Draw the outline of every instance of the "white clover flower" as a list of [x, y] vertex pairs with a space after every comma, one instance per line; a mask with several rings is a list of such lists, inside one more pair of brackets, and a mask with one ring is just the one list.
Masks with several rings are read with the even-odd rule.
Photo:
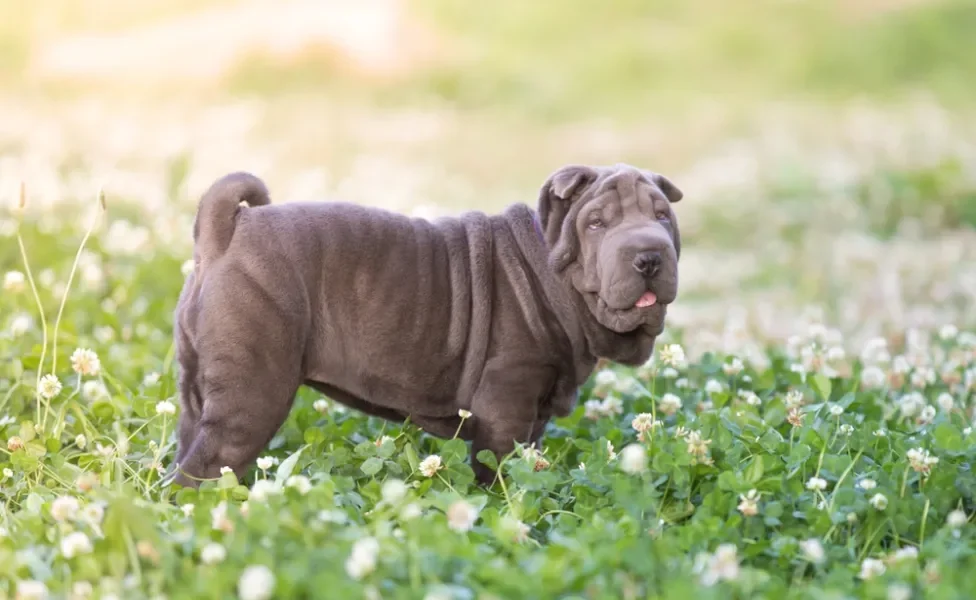
[[200, 558], [203, 563], [207, 565], [212, 565], [220, 563], [224, 561], [226, 557], [226, 550], [224, 546], [215, 542], [209, 542], [201, 549]]
[[934, 407], [930, 405], [926, 405], [922, 410], [916, 420], [921, 424], [928, 424], [932, 422], [937, 415], [937, 411]]
[[91, 583], [87, 581], [75, 581], [72, 585], [70, 600], [85, 600], [93, 595], [94, 589]]
[[75, 438], [74, 442], [76, 446], [80, 449], [84, 449], [87, 445], [87, 437], [83, 434], [78, 434]]
[[675, 387], [679, 389], [686, 389], [690, 388], [690, 381], [686, 378], [680, 378], [675, 381]]
[[191, 503], [187, 503], [180, 506], [180, 508], [183, 513], [185, 517], [189, 517], [193, 515], [195, 509], [195, 505]]
[[888, 349], [888, 344], [886, 339], [879, 337], [868, 340], [861, 352], [861, 359], [866, 364], [877, 364], [890, 362], [891, 358]]
[[637, 432], [642, 433], [650, 430], [658, 424], [651, 413], [640, 413], [634, 417], [631, 423], [632, 428]]
[[176, 411], [176, 407], [174, 403], [168, 400], [164, 400], [157, 403], [155, 408], [157, 414], [164, 415], [173, 415]]
[[906, 584], [902, 583], [893, 583], [887, 587], [887, 600], [911, 600], [912, 596], [912, 588]]
[[313, 409], [318, 412], [323, 414], [327, 412], [328, 408], [328, 402], [324, 399], [319, 399], [313, 402]]
[[13, 471], [9, 468], [4, 468], [2, 472], [3, 477], [5, 478], [9, 478], [13, 477]]
[[386, 503], [392, 505], [398, 504], [405, 496], [407, 492], [407, 487], [403, 481], [399, 479], [392, 479], [385, 481], [381, 489], [382, 500]]
[[887, 432], [884, 428], [879, 428], [872, 433], [876, 437], [885, 437], [887, 436]]
[[401, 520], [406, 521], [412, 520], [421, 516], [422, 514], [422, 509], [417, 503], [409, 503], [400, 510], [399, 516]]
[[888, 504], [888, 500], [886, 496], [881, 493], [877, 493], [868, 501], [876, 510], [883, 511], [887, 508]]
[[672, 416], [682, 408], [682, 400], [677, 395], [670, 393], [665, 393], [662, 397], [658, 405], [662, 413], [668, 416]]
[[807, 481], [806, 486], [807, 490], [818, 491], [824, 491], [827, 487], [827, 482], [825, 479], [818, 477], [812, 477]]
[[790, 409], [798, 407], [802, 405], [804, 400], [803, 395], [799, 390], [792, 389], [786, 394], [784, 403], [786, 407]]
[[922, 448], [914, 448], [908, 451], [906, 455], [912, 468], [917, 472], [928, 474], [933, 466], [939, 462], [939, 458], [931, 455], [928, 451]]
[[866, 580], [883, 575], [886, 569], [884, 563], [877, 559], [868, 558], [863, 561], [859, 575], [860, 578]]
[[613, 460], [618, 456], [611, 441], [607, 440], [606, 446], [608, 455], [608, 462]]
[[713, 379], [709, 379], [706, 383], [704, 387], [706, 393], [710, 395], [720, 393], [724, 391], [724, 386], [718, 381]]
[[271, 570], [266, 565], [251, 565], [244, 569], [238, 581], [238, 594], [241, 600], [268, 600], [272, 598], [276, 582], [275, 577]]
[[306, 495], [312, 488], [312, 484], [307, 476], [299, 474], [288, 476], [285, 482], [285, 486], [296, 490], [301, 495]]
[[728, 376], [734, 376], [740, 374], [744, 368], [744, 363], [737, 357], [733, 357], [731, 361], [723, 364], [722, 368], [724, 373]]
[[679, 344], [670, 344], [663, 347], [659, 352], [659, 358], [663, 364], [676, 368], [680, 368], [684, 365], [686, 358], [684, 350]]
[[864, 387], [868, 389], [878, 389], [884, 386], [886, 381], [886, 376], [883, 370], [875, 366], [867, 366], [861, 373], [861, 382]]
[[874, 480], [869, 478], [866, 478], [859, 481], [856, 485], [863, 490], [868, 491], [876, 488], [877, 484]]
[[450, 505], [446, 512], [448, 527], [452, 530], [459, 533], [464, 533], [470, 530], [476, 521], [479, 515], [478, 509], [464, 500], [457, 500]]
[[958, 328], [954, 325], [950, 324], [946, 324], [941, 327], [939, 331], [939, 337], [944, 341], [948, 341], [956, 338], [959, 333]]
[[604, 369], [595, 374], [594, 379], [596, 386], [602, 388], [609, 387], [615, 384], [617, 380], [617, 374], [612, 370], [608, 369]]
[[350, 554], [345, 563], [345, 568], [348, 575], [358, 581], [375, 570], [380, 547], [376, 539], [371, 537], [366, 537], [358, 540], [354, 543]]
[[260, 502], [264, 502], [272, 495], [280, 494], [280, 491], [273, 481], [265, 479], [256, 480], [249, 491], [248, 499]]
[[843, 435], [849, 436], [854, 433], [854, 428], [851, 424], [844, 424], [840, 425], [839, 430]]
[[838, 417], [842, 415], [844, 411], [843, 407], [837, 404], [830, 405], [829, 412], [833, 417]]
[[799, 546], [805, 559], [810, 562], [816, 564], [822, 564], [825, 559], [825, 552], [821, 543], [818, 539], [812, 538], [799, 542]]
[[701, 584], [709, 587], [721, 581], [731, 581], [738, 578], [740, 571], [736, 545], [726, 543], [718, 546], [715, 553], [706, 557], [699, 569], [704, 568], [700, 578]]
[[736, 507], [744, 516], [748, 517], [757, 515], [759, 511], [758, 507], [759, 495], [756, 489], [751, 489], [748, 493], [740, 496], [740, 504]]
[[966, 525], [968, 518], [964, 511], [957, 509], [950, 512], [947, 517], [946, 521], [948, 526], [954, 529], [958, 529]]
[[233, 471], [231, 467], [227, 466], [222, 466], [219, 471], [221, 475], [225, 475], [233, 473]]
[[264, 456], [258, 458], [256, 462], [257, 467], [261, 470], [266, 471], [274, 466], [274, 458], [270, 456]]
[[938, 396], [937, 400], [938, 406], [945, 412], [951, 412], [954, 406], [954, 401], [952, 395], [947, 393], [943, 393]]
[[898, 562], [906, 560], [917, 560], [919, 553], [917, 547], [909, 546], [898, 550], [892, 554], [892, 560]]
[[430, 455], [423, 460], [419, 465], [419, 470], [424, 476], [429, 478], [434, 476], [443, 467], [441, 459], [438, 455]]
[[623, 403], [621, 399], [615, 396], [610, 395], [605, 398], [601, 404], [601, 410], [604, 415], [611, 416], [619, 415], [623, 413]]
[[468, 410], [463, 409], [459, 409], [458, 411], [458, 415], [461, 419], [465, 420], [471, 418], [472, 416], [472, 412]]
[[906, 394], [899, 399], [899, 409], [903, 417], [915, 417], [927, 403], [923, 395], [917, 392], [912, 392], [907, 394]]
[[16, 591], [16, 600], [45, 600], [48, 596], [48, 588], [43, 582], [34, 580], [22, 580], [17, 583]]
[[104, 518], [104, 509], [100, 504], [93, 503], [85, 505], [81, 512], [82, 519], [94, 527], [99, 526]]
[[67, 560], [79, 555], [92, 553], [93, 549], [93, 545], [87, 535], [81, 532], [76, 531], [69, 534], [62, 539], [60, 546], [62, 554]]
[[646, 470], [647, 466], [647, 457], [645, 448], [639, 444], [630, 444], [621, 450], [620, 466], [623, 471], [629, 474], [638, 474]]
[[101, 367], [100, 361], [97, 355], [93, 350], [85, 348], [76, 348], [70, 358], [73, 370], [80, 375], [89, 376], [98, 376]]
[[227, 513], [228, 508], [226, 501], [222, 501], [211, 510], [212, 529], [222, 531], [226, 533], [233, 531], [234, 527], [233, 522], [228, 518]]
[[81, 388], [82, 396], [89, 402], [103, 398], [108, 397], [108, 391], [103, 383], [97, 380], [88, 380], [83, 383]]
[[56, 375], [52, 374], [47, 374], [42, 377], [40, 381], [39, 393], [43, 399], [50, 400], [57, 396], [62, 391], [62, 384]]
[[80, 509], [80, 503], [76, 498], [69, 496], [60, 496], [53, 501], [50, 508], [52, 518], [59, 522], [65, 522], [75, 519]]
[[679, 371], [671, 367], [665, 367], [661, 372], [661, 376], [666, 379], [677, 379], [679, 376]]
[[143, 385], [146, 387], [151, 387], [157, 384], [161, 380], [161, 375], [157, 372], [150, 372], [144, 376], [143, 381]]
[[19, 271], [9, 271], [4, 274], [3, 287], [4, 291], [15, 293], [22, 291], [25, 287], [26, 279], [25, 275]]
[[602, 401], [595, 399], [591, 399], [584, 402], [584, 418], [591, 420], [598, 420], [602, 415]]
[[842, 361], [846, 356], [845, 350], [839, 346], [834, 346], [827, 351], [826, 356], [827, 361], [834, 362]]

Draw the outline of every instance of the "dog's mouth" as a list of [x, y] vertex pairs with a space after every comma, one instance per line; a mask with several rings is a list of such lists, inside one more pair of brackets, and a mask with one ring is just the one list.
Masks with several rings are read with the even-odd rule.
[[657, 296], [654, 292], [650, 291], [645, 291], [635, 303], [635, 308], [646, 308], [655, 305], [657, 302]]

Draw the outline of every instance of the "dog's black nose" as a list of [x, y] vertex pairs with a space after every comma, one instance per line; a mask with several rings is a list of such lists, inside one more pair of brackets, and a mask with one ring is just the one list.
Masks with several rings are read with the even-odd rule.
[[637, 254], [634, 259], [633, 266], [638, 272], [647, 277], [651, 277], [657, 274], [662, 264], [663, 259], [660, 253], [655, 251], [645, 251]]

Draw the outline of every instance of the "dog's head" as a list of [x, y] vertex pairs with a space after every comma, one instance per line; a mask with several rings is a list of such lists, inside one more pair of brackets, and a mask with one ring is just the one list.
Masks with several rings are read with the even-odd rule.
[[683, 193], [665, 176], [619, 163], [611, 168], [577, 165], [566, 166], [552, 173], [541, 188], [538, 210], [543, 231], [550, 250], [550, 261], [554, 271], [565, 275], [575, 290], [582, 295], [588, 309], [602, 326], [617, 333], [626, 333], [642, 328], [656, 335], [662, 330], [667, 305], [676, 299], [678, 288], [677, 264], [680, 253], [680, 238], [677, 222], [671, 205], [683, 198]]

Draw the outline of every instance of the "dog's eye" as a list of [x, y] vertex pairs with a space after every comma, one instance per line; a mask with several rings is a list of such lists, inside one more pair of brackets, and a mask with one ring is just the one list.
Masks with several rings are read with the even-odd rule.
[[587, 224], [587, 229], [592, 230], [596, 230], [600, 229], [604, 227], [604, 223], [598, 219], [594, 219]]

